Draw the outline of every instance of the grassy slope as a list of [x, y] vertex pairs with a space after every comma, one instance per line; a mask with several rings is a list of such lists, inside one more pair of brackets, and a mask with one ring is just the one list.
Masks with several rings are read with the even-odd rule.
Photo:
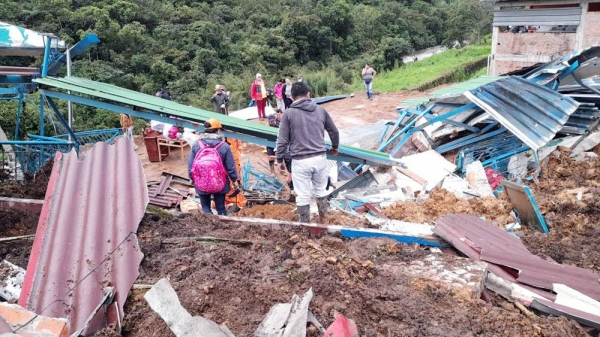
[[[407, 64], [401, 67], [388, 72], [379, 72], [375, 79], [373, 90], [377, 92], [392, 92], [402, 90], [412, 89], [420, 85], [433, 80], [445, 73], [461, 67], [469, 63], [486, 57], [490, 52], [491, 48], [489, 44], [487, 45], [477, 45], [469, 46], [459, 49], [454, 49], [435, 55], [423, 60]], [[353, 84], [352, 89], [356, 91], [363, 91], [364, 87], [360, 79], [357, 77]]]

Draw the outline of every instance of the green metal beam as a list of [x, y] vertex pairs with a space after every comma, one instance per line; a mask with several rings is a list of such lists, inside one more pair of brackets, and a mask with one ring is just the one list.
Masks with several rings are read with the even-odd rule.
[[[194, 129], [201, 128], [204, 121], [210, 118], [217, 118], [229, 132], [228, 136], [246, 141], [250, 139], [260, 139], [272, 142], [276, 141], [278, 129], [258, 123], [246, 121], [233, 117], [181, 104], [149, 95], [122, 88], [112, 85], [75, 77], [54, 78], [46, 77], [33, 80], [44, 88], [51, 87], [71, 91], [71, 95], [75, 95], [85, 99], [87, 105], [103, 108], [115, 112], [120, 112], [114, 102], [129, 106], [129, 110], [136, 106], [154, 112], [157, 116], [170, 117], [169, 121], [173, 124], [187, 124]], [[331, 159], [372, 164], [397, 165], [398, 161], [385, 153], [347, 146], [340, 144], [340, 156]], [[92, 99], [86, 98], [80, 96], [86, 96]], [[183, 119], [178, 122], [177, 118]], [[112, 104], [107, 104], [108, 100]]]

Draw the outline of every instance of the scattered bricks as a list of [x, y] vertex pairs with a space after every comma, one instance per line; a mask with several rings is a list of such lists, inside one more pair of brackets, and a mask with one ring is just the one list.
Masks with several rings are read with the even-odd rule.
[[17, 335], [27, 337], [49, 337], [53, 336], [58, 337], [69, 337], [68, 326], [68, 322], [66, 319], [58, 318], [53, 318], [37, 315], [33, 312], [27, 310], [15, 304], [0, 303], [0, 317], [4, 319], [11, 327], [14, 330], [19, 329], [16, 333]]

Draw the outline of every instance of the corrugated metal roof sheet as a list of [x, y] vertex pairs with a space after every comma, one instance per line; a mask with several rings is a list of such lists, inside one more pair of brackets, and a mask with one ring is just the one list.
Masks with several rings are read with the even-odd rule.
[[571, 7], [569, 8], [555, 8], [533, 9], [512, 9], [510, 10], [502, 9], [494, 11], [493, 22], [493, 26], [527, 26], [531, 25], [536, 26], [574, 25], [579, 25], [581, 16], [582, 9], [579, 7]]
[[[85, 327], [85, 322], [103, 300], [103, 287], [115, 287], [119, 316], [123, 318], [123, 308], [128, 292], [138, 275], [138, 267], [143, 257], [135, 234], [148, 204], [148, 195], [142, 165], [130, 142], [121, 138], [114, 146], [99, 142], [79, 161], [75, 152], [56, 155], [27, 270], [19, 304], [39, 314], [52, 317], [67, 318], [70, 322], [71, 332]], [[103, 327], [108, 321], [106, 312], [102, 311], [92, 321], [85, 333], [91, 333]]]
[[531, 82], [520, 77], [512, 76], [491, 83], [470, 91], [465, 92], [465, 96], [482, 108], [511, 132], [535, 151], [543, 146], [559, 132], [570, 116], [578, 108], [579, 103], [574, 100], [548, 88]]
[[[226, 129], [235, 133], [226, 133], [227, 137], [236, 138], [235, 132], [242, 134], [269, 140], [274, 142], [277, 137], [278, 129], [259, 123], [251, 122], [182, 104], [108, 84], [75, 77], [53, 78], [46, 77], [33, 80], [37, 83], [70, 91], [74, 94], [82, 94], [104, 99], [119, 103], [136, 106], [160, 113], [180, 117], [189, 121], [198, 122], [198, 126], [203, 128], [202, 123], [210, 118], [217, 118]], [[338, 153], [352, 157], [381, 164], [393, 164], [394, 160], [387, 154], [369, 150], [340, 145]]]
[[328, 96], [315, 98], [311, 99], [317, 104], [322, 104], [337, 100], [344, 99], [348, 97], [350, 95], [336, 95], [332, 96]]
[[408, 99], [402, 102], [398, 107], [399, 109], [413, 107], [417, 106], [419, 104], [425, 103], [429, 101], [429, 99], [434, 98], [441, 97], [445, 95], [462, 95], [466, 91], [474, 89], [478, 87], [503, 78], [505, 77], [501, 76], [495, 76], [483, 75], [476, 78], [471, 79], [463, 82], [453, 84], [439, 89], [432, 92], [426, 96]]
[[[463, 215], [449, 214], [437, 220], [434, 232], [448, 241], [456, 248], [471, 258], [480, 259], [490, 263], [488, 269], [496, 274], [497, 268], [508, 267], [517, 271], [516, 281], [522, 284], [549, 290], [553, 289], [553, 283], [564, 284], [580, 292], [597, 300], [600, 300], [600, 276], [586, 269], [552, 263], [530, 253], [520, 240], [503, 231], [503, 230], [472, 215]], [[515, 278], [505, 272], [497, 275], [513, 282]]]

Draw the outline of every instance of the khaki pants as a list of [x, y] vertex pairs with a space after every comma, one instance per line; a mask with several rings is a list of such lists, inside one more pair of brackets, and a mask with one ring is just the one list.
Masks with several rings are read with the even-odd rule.
[[296, 195], [296, 206], [302, 206], [309, 205], [311, 194], [313, 194], [318, 198], [327, 196], [327, 192], [326, 188], [328, 179], [329, 170], [327, 164], [327, 159], [325, 154], [324, 154], [304, 159], [292, 159], [292, 179]]

